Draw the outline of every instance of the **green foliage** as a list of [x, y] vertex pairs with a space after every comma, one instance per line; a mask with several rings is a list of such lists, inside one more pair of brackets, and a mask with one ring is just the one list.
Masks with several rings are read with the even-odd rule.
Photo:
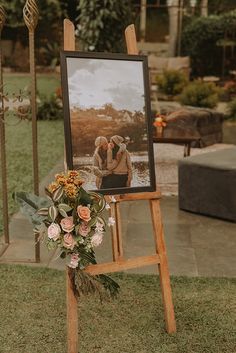
[[49, 199], [46, 199], [30, 193], [20, 192], [15, 192], [14, 191], [13, 196], [14, 201], [18, 203], [20, 207], [21, 212], [25, 215], [32, 224], [33, 226], [37, 226], [41, 224], [45, 218], [44, 216], [37, 214], [37, 210], [40, 208], [45, 207], [50, 205], [50, 203]]
[[[197, 18], [191, 22], [184, 30], [182, 34], [182, 51], [183, 55], [188, 55], [191, 59], [191, 66], [193, 75], [198, 75], [203, 76], [207, 74], [214, 74], [218, 73], [221, 67], [221, 63], [222, 57], [220, 48], [215, 45], [218, 39], [223, 37], [223, 30], [218, 16], [210, 16], [208, 17], [203, 17]], [[216, 72], [214, 71], [216, 66], [218, 66]]]
[[161, 92], [167, 95], [175, 95], [181, 93], [183, 89], [186, 85], [188, 82], [186, 75], [182, 72], [175, 70], [165, 70], [162, 75], [157, 76], [157, 82], [160, 92]]
[[130, 0], [124, 0], [120, 1], [114, 0], [92, 0], [94, 1], [81, 0], [78, 6], [78, 10], [80, 13], [78, 17], [78, 36], [82, 41], [84, 45], [84, 50], [89, 51], [96, 51], [101, 52], [105, 51], [112, 52], [120, 52], [122, 49], [122, 43], [124, 35], [124, 30], [126, 26], [132, 22], [132, 6]]
[[216, 105], [219, 99], [220, 89], [213, 83], [206, 83], [199, 80], [194, 80], [196, 81], [191, 82], [183, 91], [181, 95], [180, 95], [178, 99], [181, 104], [199, 107], [214, 108]]
[[235, 120], [236, 122], [236, 98], [234, 99], [230, 102], [228, 103], [227, 110], [227, 119], [231, 120]]
[[208, 0], [208, 8], [209, 14], [218, 14], [226, 12], [231, 10], [235, 8], [235, 0]]
[[58, 43], [56, 42], [46, 42], [46, 44], [39, 49], [39, 51], [43, 58], [42, 59], [45, 65], [50, 66], [55, 69], [56, 66], [59, 65], [60, 51], [60, 47]]
[[[198, 75], [202, 76], [210, 74], [220, 74], [222, 69], [222, 61], [223, 53], [222, 44], [225, 40], [229, 41], [230, 40], [235, 41], [234, 34], [236, 30], [236, 10], [219, 16], [214, 15], [207, 17], [199, 17], [189, 23], [185, 28], [182, 34], [182, 54], [191, 56], [191, 66], [193, 75]], [[229, 57], [228, 57], [226, 61], [229, 69], [232, 64]]]
[[37, 119], [40, 120], [56, 120], [63, 119], [62, 103], [61, 99], [60, 99], [53, 94], [48, 98], [44, 96], [42, 97], [38, 106]]

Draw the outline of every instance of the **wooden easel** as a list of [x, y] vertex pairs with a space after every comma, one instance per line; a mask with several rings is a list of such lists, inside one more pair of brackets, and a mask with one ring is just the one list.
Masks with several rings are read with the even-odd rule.
[[[108, 273], [152, 265], [158, 265], [162, 294], [167, 333], [172, 333], [176, 332], [176, 326], [168, 266], [164, 239], [160, 206], [160, 192], [155, 192], [139, 193], [124, 195], [115, 195], [116, 202], [111, 204], [110, 214], [116, 219], [116, 223], [112, 230], [112, 240], [113, 262], [88, 266], [85, 271], [95, 275], [103, 273]], [[149, 201], [154, 233], [155, 247], [155, 254], [147, 256], [138, 257], [130, 259], [124, 259], [123, 252], [120, 207], [120, 203], [126, 201], [134, 201], [137, 200], [145, 200]], [[68, 353], [78, 353], [78, 302], [77, 298], [74, 294], [70, 277], [70, 268], [67, 267], [67, 327]], [[72, 51], [75, 50], [75, 44], [74, 25], [68, 20], [64, 20], [64, 49]], [[131, 25], [126, 28], [125, 33], [128, 54], [138, 54], [135, 30], [134, 25]]]

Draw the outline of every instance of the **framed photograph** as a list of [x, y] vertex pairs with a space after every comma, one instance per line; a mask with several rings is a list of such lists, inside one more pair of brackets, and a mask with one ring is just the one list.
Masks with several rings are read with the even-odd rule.
[[153, 153], [152, 128], [147, 60], [146, 56], [118, 54], [90, 53], [63, 51], [61, 55], [61, 64], [62, 86], [65, 132], [66, 160], [68, 168], [79, 170], [84, 181], [84, 187], [88, 190], [92, 190], [106, 194], [116, 194], [151, 191], [155, 191], [155, 173]]

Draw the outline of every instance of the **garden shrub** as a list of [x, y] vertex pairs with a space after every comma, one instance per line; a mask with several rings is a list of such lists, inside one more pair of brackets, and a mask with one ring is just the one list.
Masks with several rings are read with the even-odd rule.
[[[182, 35], [182, 41], [181, 45], [182, 49], [182, 55], [188, 55], [191, 59], [192, 74], [200, 76], [209, 75], [220, 75], [222, 71], [223, 49], [221, 45], [223, 41], [235, 40], [234, 35], [236, 28], [236, 10], [235, 10], [228, 13], [206, 17], [199, 17], [189, 23], [184, 29]], [[228, 54], [225, 61], [226, 65], [226, 69], [230, 69], [234, 65], [235, 58], [231, 58]]]
[[226, 118], [230, 120], [235, 120], [236, 122], [236, 98], [235, 98], [230, 102], [228, 103], [227, 108], [227, 113]]
[[37, 119], [40, 120], [56, 120], [63, 119], [62, 101], [60, 97], [58, 97], [55, 95], [51, 95], [49, 98], [44, 96], [41, 97], [38, 106]]
[[225, 83], [223, 88], [227, 95], [231, 96], [229, 97], [233, 96], [236, 96], [236, 82], [233, 80], [232, 80], [225, 82]]
[[164, 70], [163, 74], [158, 76], [157, 77], [157, 81], [158, 87], [160, 91], [161, 92], [167, 95], [176, 95], [182, 92], [183, 88], [185, 87], [188, 82], [186, 75], [182, 72], [175, 70]]
[[219, 95], [221, 91], [221, 89], [217, 87], [214, 83], [206, 83], [199, 80], [195, 80], [185, 87], [182, 93], [178, 98], [179, 102], [184, 105], [188, 105], [192, 106], [210, 108], [214, 108], [217, 104], [219, 100]]

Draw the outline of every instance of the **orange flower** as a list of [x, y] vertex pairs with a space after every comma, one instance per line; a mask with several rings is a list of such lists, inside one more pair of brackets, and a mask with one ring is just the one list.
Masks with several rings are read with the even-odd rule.
[[65, 185], [64, 188], [65, 192], [68, 197], [74, 197], [76, 196], [78, 191], [76, 186], [73, 184], [69, 184], [69, 183]]
[[58, 188], [59, 184], [57, 182], [53, 182], [48, 186], [48, 190], [52, 193]]
[[160, 114], [156, 114], [156, 116], [155, 120], [153, 124], [155, 127], [164, 127], [166, 126], [166, 122], [163, 120], [165, 120], [165, 116]]

